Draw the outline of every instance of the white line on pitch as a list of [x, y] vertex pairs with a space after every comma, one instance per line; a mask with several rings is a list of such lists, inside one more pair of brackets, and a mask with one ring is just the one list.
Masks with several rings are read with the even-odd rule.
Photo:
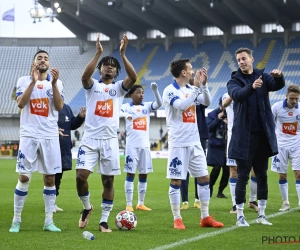
[[[160, 246], [155, 248], [149, 249], [150, 250], [161, 250], [168, 249], [182, 245], [193, 242], [201, 240], [205, 238], [211, 237], [234, 230], [241, 227], [235, 226], [230, 227], [228, 228], [224, 228], [217, 231], [208, 233], [194, 237], [181, 240], [173, 243]], [[283, 215], [294, 211], [299, 210], [299, 207], [295, 207], [297, 208], [290, 209], [289, 211], [282, 212], [278, 212], [267, 216], [268, 219], [271, 218]], [[256, 220], [252, 220], [247, 224], [252, 224], [256, 223]]]

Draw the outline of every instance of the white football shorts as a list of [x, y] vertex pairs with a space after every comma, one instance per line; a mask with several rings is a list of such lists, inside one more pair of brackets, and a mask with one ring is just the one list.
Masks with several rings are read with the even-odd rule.
[[130, 173], [134, 174], [138, 168], [138, 174], [148, 174], [149, 172], [153, 172], [152, 160], [150, 150], [150, 148], [135, 148], [127, 146], [126, 148], [125, 159], [124, 172]]
[[[237, 166], [235, 159], [233, 159], [226, 157], [226, 165], [229, 166]], [[231, 129], [229, 130], [228, 128], [227, 135], [227, 155], [228, 157], [228, 152], [229, 144], [231, 139], [232, 133]]]
[[53, 175], [57, 173], [61, 173], [62, 171], [59, 138], [55, 139], [40, 139], [29, 137], [21, 137], [20, 140], [19, 148], [16, 167], [16, 172], [23, 174], [28, 174], [37, 171], [42, 174], [49, 175]]
[[195, 145], [186, 147], [175, 147], [169, 149], [168, 159], [167, 174], [167, 178], [172, 179], [178, 179], [185, 180], [187, 175], [187, 170], [192, 177], [202, 177], [208, 175], [208, 171], [207, 166], [206, 157], [202, 148], [201, 143]]
[[299, 147], [292, 147], [290, 148], [280, 148], [278, 149], [279, 153], [275, 156], [272, 157], [272, 164], [271, 169], [273, 172], [282, 173], [287, 173], [288, 171], [288, 160], [290, 160], [292, 168], [292, 170], [300, 170], [300, 151]]
[[104, 139], [100, 139], [84, 138], [82, 141], [78, 151], [76, 169], [85, 169], [91, 171], [89, 172], [94, 172], [94, 168], [97, 164], [97, 172], [103, 175], [113, 176], [121, 174], [120, 165], [119, 144], [117, 138]]

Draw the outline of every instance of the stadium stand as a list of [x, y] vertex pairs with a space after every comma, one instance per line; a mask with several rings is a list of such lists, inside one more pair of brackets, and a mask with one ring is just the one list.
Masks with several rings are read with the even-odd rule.
[[[248, 47], [254, 51], [255, 66], [259, 68], [265, 68], [268, 73], [275, 68], [283, 69], [287, 85], [292, 84], [298, 84], [300, 60], [300, 37], [295, 37], [286, 47], [282, 38], [266, 38], [261, 40], [255, 49], [250, 40], [242, 39], [232, 40], [225, 49], [220, 40], [214, 40], [200, 43], [196, 49], [192, 45], [192, 43], [173, 43], [167, 52], [163, 44], [145, 44], [143, 48], [138, 52], [135, 46], [129, 44], [126, 52], [127, 56], [135, 68], [138, 75], [138, 79], [137, 83], [145, 86], [145, 94], [144, 101], [153, 101], [153, 95], [149, 86], [152, 81], [157, 82], [161, 94], [166, 86], [172, 82], [173, 78], [169, 71], [169, 63], [173, 60], [180, 58], [190, 58], [194, 68], [195, 69], [206, 67], [209, 73], [209, 86], [212, 96], [212, 103], [209, 108], [216, 108], [218, 104], [218, 98], [226, 92], [226, 83], [228, 80], [231, 72], [237, 69], [235, 54], [236, 49], [240, 47]], [[51, 59], [51, 67], [57, 67], [60, 71], [60, 78], [63, 82], [65, 87], [65, 101], [72, 107], [75, 114], [81, 106], [85, 106], [85, 96], [80, 80], [82, 72], [87, 63], [91, 59], [95, 52], [95, 47], [86, 47], [83, 54], [80, 55], [78, 46], [50, 47], [16, 47], [4, 46], [0, 48], [0, 63], [1, 67], [0, 72], [0, 77], [2, 84], [0, 114], [3, 116], [16, 114], [17, 115], [19, 111], [12, 95], [13, 90], [16, 84], [18, 77], [29, 74], [33, 54], [39, 49], [44, 49], [49, 52]], [[14, 128], [1, 129], [0, 141], [7, 137], [18, 138], [18, 131]], [[275, 93], [270, 93], [270, 100], [271, 104], [285, 98], [285, 88]], [[159, 129], [162, 124], [156, 123], [153, 128], [155, 141], [159, 136]], [[119, 48], [109, 55], [117, 58], [121, 61], [119, 54]], [[123, 67], [118, 79], [122, 79], [127, 75]], [[125, 126], [123, 122], [120, 123], [120, 131], [125, 131]], [[96, 70], [93, 77], [99, 80], [99, 74]], [[104, 53], [110, 50], [104, 47]], [[129, 97], [123, 102], [130, 102]], [[102, 55], [105, 57], [108, 53]]]

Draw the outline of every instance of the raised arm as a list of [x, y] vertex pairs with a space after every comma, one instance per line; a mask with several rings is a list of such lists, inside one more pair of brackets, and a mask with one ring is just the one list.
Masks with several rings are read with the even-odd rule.
[[159, 92], [158, 91], [157, 84], [155, 82], [151, 82], [151, 88], [154, 94], [155, 98], [155, 102], [152, 103], [152, 109], [155, 110], [161, 107], [162, 103], [162, 99]]
[[211, 101], [211, 97], [207, 84], [208, 76], [206, 68], [203, 67], [201, 70], [197, 70], [194, 78], [194, 82], [195, 86], [200, 87], [201, 85], [202, 90], [202, 94], [201, 94], [197, 97], [197, 101], [205, 106], [209, 106]]
[[63, 108], [64, 102], [62, 98], [57, 85], [57, 81], [59, 76], [59, 72], [58, 69], [54, 68], [52, 69], [51, 70], [52, 80], [51, 84], [52, 84], [53, 97], [53, 101], [55, 109], [55, 110], [59, 111]]
[[91, 61], [87, 64], [86, 68], [85, 68], [81, 78], [82, 84], [85, 89], [86, 89], [90, 88], [93, 83], [93, 81], [91, 77], [93, 74], [97, 65], [99, 59], [103, 51], [103, 48], [100, 42], [100, 34], [98, 34], [96, 44], [96, 52], [94, 56]]
[[137, 77], [137, 75], [133, 66], [129, 61], [126, 56], [125, 53], [128, 43], [128, 39], [126, 35], [124, 33], [122, 40], [121, 39], [120, 51], [120, 55], [122, 59], [126, 73], [127, 73], [127, 78], [126, 76], [123, 82], [123, 87], [128, 90], [129, 89], [133, 86], [136, 81]]
[[33, 87], [34, 89], [35, 84], [38, 79], [38, 74], [39, 72], [37, 68], [38, 68], [38, 65], [33, 65], [32, 71], [31, 74], [31, 81], [29, 85], [21, 95], [17, 97], [16, 102], [17, 100], [17, 104], [20, 109], [23, 109], [28, 102], [32, 93]]

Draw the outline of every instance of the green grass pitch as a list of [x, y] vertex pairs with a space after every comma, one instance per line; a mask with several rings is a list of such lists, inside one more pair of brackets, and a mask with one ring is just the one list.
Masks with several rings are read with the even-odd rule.
[[[57, 204], [65, 210], [54, 214], [54, 220], [57, 226], [62, 229], [61, 233], [43, 232], [44, 215], [43, 188], [42, 175], [34, 173], [29, 189], [28, 195], [22, 215], [21, 231], [16, 234], [8, 232], [13, 216], [13, 195], [17, 179], [17, 173], [15, 173], [15, 159], [0, 159], [1, 218], [0, 231], [1, 238], [0, 249], [86, 249], [90, 250], [98, 249], [211, 249], [233, 250], [238, 249], [300, 249], [300, 213], [298, 207], [298, 200], [295, 188], [295, 180], [292, 171], [289, 172], [289, 198], [292, 210], [287, 213], [278, 213], [282, 202], [278, 184], [278, 175], [269, 170], [269, 197], [266, 214], [271, 216], [270, 220], [274, 226], [257, 225], [253, 223], [247, 228], [235, 228], [236, 215], [229, 213], [232, 205], [231, 198], [225, 199], [216, 198], [216, 193], [214, 193], [210, 203], [210, 214], [224, 223], [225, 227], [220, 229], [208, 228], [200, 228], [199, 223], [200, 210], [192, 207], [194, 200], [194, 189], [192, 178], [189, 189], [190, 209], [181, 213], [187, 230], [181, 231], [173, 229], [173, 218], [170, 207], [168, 195], [169, 181], [166, 177], [166, 159], [153, 159], [154, 172], [148, 175], [148, 188], [145, 203], [153, 211], [135, 211], [138, 221], [137, 228], [132, 231], [121, 231], [116, 228], [114, 220], [118, 212], [126, 208], [124, 186], [125, 174], [115, 177], [115, 193], [114, 206], [108, 222], [113, 231], [110, 235], [99, 232], [98, 227], [101, 211], [100, 207], [102, 190], [100, 175], [95, 173], [89, 177], [89, 188], [91, 195], [91, 203], [96, 207], [85, 230], [92, 232], [95, 236], [95, 241], [87, 241], [82, 236], [82, 230], [78, 226], [82, 205], [77, 196], [75, 178], [75, 170], [65, 172], [62, 181], [60, 193], [57, 199]], [[254, 211], [245, 207], [245, 215], [248, 222], [253, 222], [257, 215]], [[135, 179], [134, 208], [137, 202], [137, 175]], [[281, 241], [299, 241], [292, 244], [273, 244]], [[224, 191], [226, 196], [230, 197], [229, 186]], [[249, 187], [247, 187], [247, 200], [249, 196]], [[121, 166], [125, 163], [121, 159]]]

